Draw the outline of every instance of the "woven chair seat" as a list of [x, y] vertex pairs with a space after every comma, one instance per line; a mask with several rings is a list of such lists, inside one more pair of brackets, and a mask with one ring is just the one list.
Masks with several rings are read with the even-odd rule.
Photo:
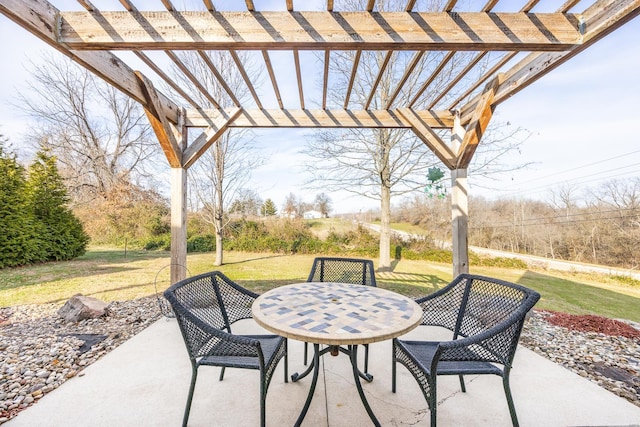
[[[483, 374], [490, 374], [501, 375], [502, 370], [492, 363], [473, 360], [475, 353], [468, 350], [469, 360], [451, 361], [445, 361], [441, 360], [437, 365], [437, 375], [460, 375]], [[398, 340], [397, 344], [402, 350], [411, 355], [424, 371], [427, 375], [431, 374], [431, 366], [437, 351], [439, 344], [438, 342], [431, 342], [409, 341]]]
[[[258, 358], [254, 357], [240, 356], [234, 356], [224, 355], [225, 346], [219, 345], [211, 350], [212, 355], [204, 356], [197, 361], [197, 365], [220, 366], [235, 368], [256, 369], [260, 368]], [[284, 342], [284, 338], [276, 335], [238, 335], [238, 336], [259, 340], [266, 365], [270, 365], [278, 354]]]

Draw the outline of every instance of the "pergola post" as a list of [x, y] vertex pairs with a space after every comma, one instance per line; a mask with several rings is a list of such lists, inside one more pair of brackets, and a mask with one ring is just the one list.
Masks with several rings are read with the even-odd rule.
[[460, 274], [469, 272], [468, 237], [468, 197], [467, 174], [467, 169], [455, 169], [451, 171], [451, 193], [452, 215], [452, 241], [453, 263], [453, 277], [456, 277]]
[[[469, 272], [468, 237], [468, 199], [467, 168], [451, 169], [451, 197], [452, 219], [452, 243], [453, 265], [453, 277], [455, 278], [460, 274]], [[465, 135], [466, 131], [460, 122], [460, 117], [457, 113], [454, 118], [454, 125], [452, 129], [451, 142], [451, 147], [454, 152], [458, 151]]]
[[171, 284], [186, 278], [187, 252], [187, 223], [186, 225], [187, 213], [186, 205], [187, 199], [187, 170], [180, 167], [171, 168], [171, 265], [170, 269], [171, 277]]

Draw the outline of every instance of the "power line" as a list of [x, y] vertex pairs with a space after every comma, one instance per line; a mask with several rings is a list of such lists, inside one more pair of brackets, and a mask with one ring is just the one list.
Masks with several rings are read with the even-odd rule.
[[[579, 219], [569, 221], [555, 222], [543, 222], [530, 224], [518, 223], [514, 223], [506, 225], [486, 226], [472, 226], [468, 228], [471, 230], [489, 229], [510, 228], [516, 227], [519, 228], [537, 226], [547, 225], [564, 226], [572, 225], [577, 223], [590, 222], [594, 222], [608, 220], [618, 220], [622, 218], [611, 216], [609, 217], [596, 218], [584, 219]], [[629, 219], [640, 218], [640, 213], [625, 217], [624, 219]]]
[[[583, 185], [592, 182], [602, 181], [608, 179], [624, 177], [628, 175], [636, 175], [640, 174], [640, 169], [636, 169], [622, 173], [620, 173], [621, 170], [627, 168], [640, 165], [640, 163], [634, 163], [634, 164], [618, 167], [615, 171], [613, 170], [602, 171], [597, 173], [579, 177], [564, 181], [565, 183], [569, 183], [577, 185]], [[506, 191], [502, 188], [492, 188], [492, 190], [499, 191], [504, 191], [508, 194], [518, 194], [525, 191], [529, 194], [536, 193], [540, 193], [553, 187], [558, 185], [560, 183], [556, 182], [527, 189], [523, 189]], [[615, 174], [608, 176], [595, 178], [582, 181], [575, 181], [583, 178], [592, 177], [600, 174], [609, 173], [612, 172]]]
[[[543, 177], [536, 178], [529, 180], [529, 182], [533, 181], [537, 181], [551, 177], [563, 174], [588, 167], [614, 160], [624, 157], [626, 157], [633, 154], [640, 153], [640, 150], [636, 150], [631, 152], [622, 154], [606, 159], [601, 160], [584, 165], [579, 166], [569, 169], [550, 174]], [[516, 186], [514, 184], [510, 186]]]

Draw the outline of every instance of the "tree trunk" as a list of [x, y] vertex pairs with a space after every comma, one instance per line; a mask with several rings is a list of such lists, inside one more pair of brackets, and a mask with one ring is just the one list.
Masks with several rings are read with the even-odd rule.
[[222, 232], [222, 228], [220, 228], [216, 227], [216, 256], [214, 265], [217, 266], [221, 266], [223, 263], [223, 245]]
[[381, 187], [381, 213], [380, 236], [379, 251], [380, 255], [378, 271], [387, 271], [391, 270], [390, 245], [390, 233], [391, 211], [391, 200], [390, 202], [391, 194], [390, 189], [383, 184]]
[[[216, 184], [217, 188], [216, 193], [217, 202], [216, 203], [214, 219], [215, 224], [216, 242], [216, 256], [214, 266], [221, 266], [223, 263], [223, 240], [224, 218], [224, 208], [223, 203], [224, 203], [222, 187], [222, 179], [220, 179]], [[223, 176], [220, 172], [218, 176]]]

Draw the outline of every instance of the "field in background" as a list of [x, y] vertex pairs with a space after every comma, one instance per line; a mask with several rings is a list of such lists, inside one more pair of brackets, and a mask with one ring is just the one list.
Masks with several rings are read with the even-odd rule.
[[[43, 264], [34, 266], [0, 270], [0, 307], [34, 303], [62, 303], [75, 294], [80, 293], [107, 301], [131, 299], [156, 294], [156, 288], [161, 292], [169, 286], [169, 254], [164, 252], [128, 251], [126, 258], [122, 249], [93, 247], [84, 256], [73, 261]], [[640, 288], [617, 282], [614, 278], [605, 276], [547, 271], [504, 269], [483, 267], [472, 268], [471, 272], [516, 282], [539, 291], [543, 296], [536, 308], [579, 314], [595, 314], [613, 318], [622, 318], [640, 322]], [[243, 285], [260, 293], [277, 286], [306, 280], [314, 255], [290, 255], [226, 252], [224, 266], [217, 268]], [[439, 289], [451, 280], [451, 266], [447, 264], [402, 259], [394, 262], [392, 272], [377, 273], [379, 286], [413, 297], [425, 295]], [[188, 275], [194, 275], [215, 269], [213, 253], [198, 253], [188, 255]]]

